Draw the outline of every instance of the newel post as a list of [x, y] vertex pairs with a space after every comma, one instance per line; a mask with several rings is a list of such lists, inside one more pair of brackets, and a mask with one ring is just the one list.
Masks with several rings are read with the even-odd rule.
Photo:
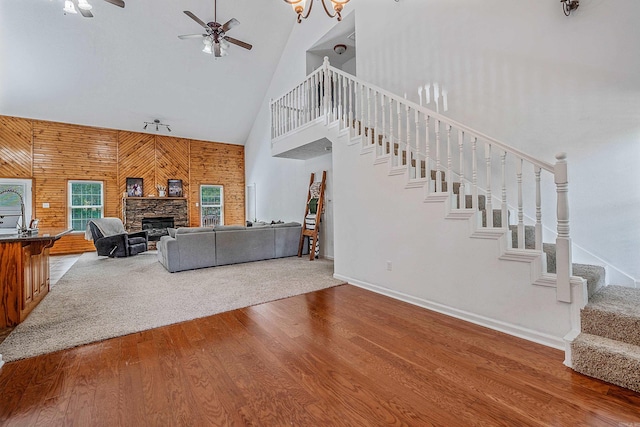
[[330, 101], [332, 94], [331, 79], [329, 73], [329, 57], [325, 55], [323, 63], [323, 86], [324, 84], [323, 93], [323, 100], [325, 119], [325, 123], [328, 124], [330, 120], [329, 121], [330, 105]]
[[554, 181], [556, 185], [557, 195], [557, 227], [556, 250], [557, 299], [558, 301], [567, 302], [571, 302], [571, 297], [570, 278], [572, 275], [572, 262], [569, 217], [568, 188], [568, 179], [566, 153], [560, 153], [556, 155], [556, 162], [554, 172]]

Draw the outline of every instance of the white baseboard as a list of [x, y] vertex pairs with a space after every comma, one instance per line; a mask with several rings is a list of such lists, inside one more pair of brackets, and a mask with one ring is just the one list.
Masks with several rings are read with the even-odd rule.
[[365, 289], [430, 310], [475, 324], [543, 345], [560, 350], [565, 350], [565, 342], [562, 337], [558, 337], [532, 330], [480, 315], [461, 310], [435, 302], [409, 295], [386, 288], [374, 285], [347, 277], [339, 274], [334, 274], [333, 277], [337, 279], [342, 280], [352, 285]]

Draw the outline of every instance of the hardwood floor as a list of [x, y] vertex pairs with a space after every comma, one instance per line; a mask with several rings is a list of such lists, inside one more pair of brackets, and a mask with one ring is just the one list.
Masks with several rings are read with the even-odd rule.
[[173, 425], [339, 426], [424, 425], [453, 426], [496, 425], [623, 426], [640, 425], [640, 395], [575, 373], [562, 365], [564, 353], [445, 316], [348, 285], [338, 287], [96, 343], [90, 345], [6, 364], [0, 371], [0, 425], [44, 425], [116, 426]]

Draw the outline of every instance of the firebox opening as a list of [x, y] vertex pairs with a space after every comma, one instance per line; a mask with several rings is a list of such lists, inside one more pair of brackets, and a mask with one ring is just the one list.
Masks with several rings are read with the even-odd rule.
[[160, 241], [161, 236], [168, 235], [167, 227], [174, 227], [174, 217], [150, 217], [142, 219], [142, 229], [148, 231], [148, 241]]

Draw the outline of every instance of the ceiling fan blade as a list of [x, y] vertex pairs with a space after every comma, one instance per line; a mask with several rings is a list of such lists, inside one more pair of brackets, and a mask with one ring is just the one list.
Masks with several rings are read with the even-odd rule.
[[122, 0], [103, 0], [109, 3], [117, 6], [123, 8], [125, 7], [125, 2]]
[[203, 27], [208, 30], [210, 29], [206, 24], [191, 12], [189, 11], [183, 11], [184, 13]]
[[220, 43], [214, 43], [214, 53], [215, 57], [221, 57], [221, 52]]
[[222, 31], [225, 32], [226, 32], [230, 29], [240, 24], [241, 23], [234, 18], [231, 19], [222, 26]]
[[83, 17], [90, 18], [94, 17], [90, 10], [85, 10], [79, 7], [78, 1], [77, 0], [73, 0], [74, 5]]
[[189, 34], [187, 35], [180, 35], [177, 37], [184, 40], [185, 39], [199, 38], [206, 37], [207, 37], [207, 34]]
[[252, 49], [252, 45], [236, 39], [232, 38], [228, 36], [225, 36], [224, 39], [228, 41], [228, 42], [244, 48], [248, 50], [250, 50]]

